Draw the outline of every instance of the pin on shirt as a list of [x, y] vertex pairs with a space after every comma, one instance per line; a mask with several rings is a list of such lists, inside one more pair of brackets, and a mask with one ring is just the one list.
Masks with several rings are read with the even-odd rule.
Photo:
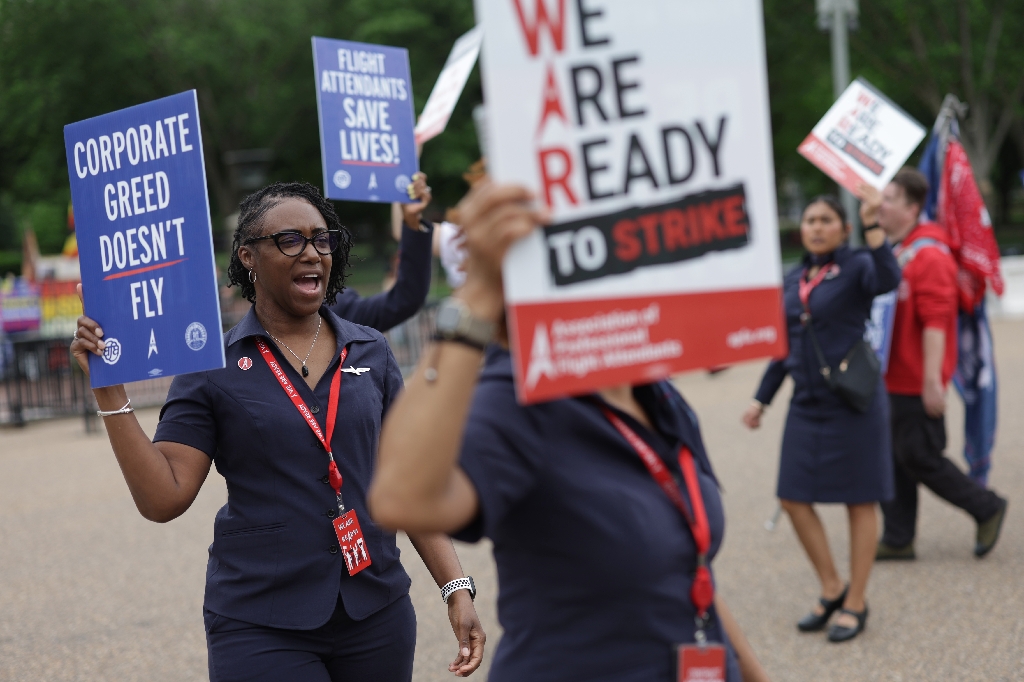
[[253, 362], [251, 358], [244, 356], [238, 360], [238, 367], [244, 371], [249, 369], [253, 366]]
[[370, 368], [366, 367], [354, 368], [356, 367], [349, 366], [348, 368], [344, 368], [340, 371], [347, 373], [350, 373], [359, 376], [364, 373], [370, 371]]

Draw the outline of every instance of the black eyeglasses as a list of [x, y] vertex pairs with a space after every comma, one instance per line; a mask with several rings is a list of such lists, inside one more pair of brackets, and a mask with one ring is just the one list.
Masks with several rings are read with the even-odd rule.
[[340, 245], [342, 234], [340, 230], [328, 230], [319, 232], [308, 238], [299, 233], [286, 231], [249, 239], [243, 243], [247, 245], [260, 240], [273, 239], [279, 250], [286, 256], [295, 257], [301, 254], [305, 250], [307, 243], [312, 242], [315, 250], [322, 255], [331, 255]]

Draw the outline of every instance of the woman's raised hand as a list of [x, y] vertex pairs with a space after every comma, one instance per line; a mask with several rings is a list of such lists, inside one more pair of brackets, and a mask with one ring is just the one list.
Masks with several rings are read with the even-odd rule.
[[412, 203], [402, 205], [403, 222], [413, 230], [419, 230], [419, 222], [425, 209], [430, 203], [432, 199], [431, 188], [426, 184], [427, 176], [423, 172], [418, 172], [413, 175], [413, 180], [408, 189], [410, 198], [416, 200]]
[[534, 195], [527, 189], [517, 185], [498, 185], [487, 180], [476, 185], [460, 203], [458, 209], [465, 239], [464, 244], [467, 254], [463, 266], [466, 273], [466, 283], [460, 291], [460, 295], [472, 308], [476, 303], [481, 309], [473, 312], [494, 319], [500, 317], [503, 305], [502, 272], [502, 260], [513, 243], [528, 235], [539, 225], [548, 221], [548, 213], [533, 206]]
[[[102, 356], [105, 346], [103, 340], [103, 330], [96, 321], [84, 315], [78, 318], [75, 338], [70, 347], [71, 353], [85, 374], [89, 375], [88, 353], [92, 353], [98, 356]], [[82, 284], [77, 284], [77, 293], [84, 306]]]

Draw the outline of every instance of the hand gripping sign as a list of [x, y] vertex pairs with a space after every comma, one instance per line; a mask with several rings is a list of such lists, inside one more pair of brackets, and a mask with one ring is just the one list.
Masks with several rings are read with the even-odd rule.
[[858, 184], [864, 182], [880, 190], [884, 188], [925, 136], [925, 128], [863, 78], [857, 78], [842, 94], [799, 147], [798, 152], [847, 190], [859, 196]]
[[104, 331], [106, 346], [102, 357], [90, 356], [90, 375], [93, 388], [139, 380], [225, 367], [224, 351], [200, 125], [195, 91], [189, 91], [65, 126], [65, 141], [83, 285], [85, 313], [97, 321]]
[[410, 202], [407, 187], [418, 168], [414, 137], [414, 117], [408, 55], [406, 49], [316, 37], [312, 38], [325, 195], [329, 199], [380, 202]]
[[648, 0], [476, 0], [477, 16], [484, 29], [482, 72], [488, 116], [489, 169], [498, 181], [524, 183], [551, 209], [554, 223], [512, 247], [505, 264], [505, 292], [520, 401], [531, 402], [586, 392], [615, 383], [649, 381], [679, 371], [785, 354], [785, 337], [780, 305], [781, 283], [761, 3], [756, 0], [722, 0], [712, 3]]

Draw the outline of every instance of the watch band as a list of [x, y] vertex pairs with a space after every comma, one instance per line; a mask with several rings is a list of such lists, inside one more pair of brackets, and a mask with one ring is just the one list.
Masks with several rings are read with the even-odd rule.
[[457, 298], [448, 297], [438, 307], [435, 319], [436, 340], [458, 341], [478, 348], [483, 349], [493, 340], [497, 326], [494, 322], [474, 317], [465, 303]]
[[471, 576], [467, 576], [449, 582], [442, 587], [442, 600], [447, 604], [449, 598], [456, 591], [464, 589], [470, 591], [471, 600], [475, 601], [476, 589], [475, 584]]

